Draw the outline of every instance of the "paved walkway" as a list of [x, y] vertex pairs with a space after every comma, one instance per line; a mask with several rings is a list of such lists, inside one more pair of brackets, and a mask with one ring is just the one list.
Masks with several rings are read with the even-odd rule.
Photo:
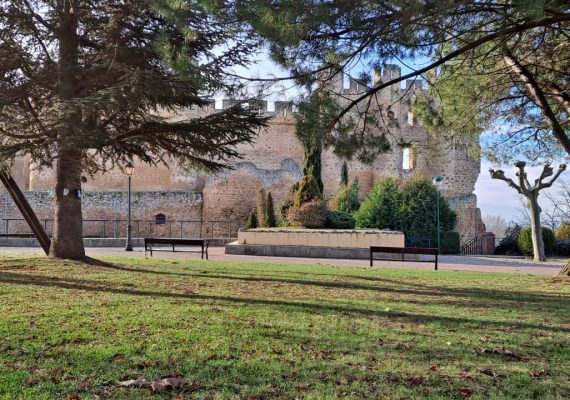
[[[440, 256], [439, 270], [475, 271], [482, 272], [496, 272], [520, 274], [528, 274], [552, 276], [556, 275], [565, 263], [566, 259], [552, 259], [546, 262], [533, 262], [525, 259], [494, 256]], [[325, 265], [342, 266], [369, 267], [369, 260], [330, 259], [310, 258], [272, 257], [229, 255], [224, 253], [224, 247], [210, 247], [209, 256], [211, 260], [252, 260], [265, 262], [284, 263], [319, 264]], [[136, 247], [132, 253], [125, 252], [123, 248], [86, 248], [87, 254], [92, 257], [103, 256], [125, 256], [144, 257], [144, 250]], [[375, 268], [395, 268], [433, 270], [433, 263], [421, 263], [394, 261], [375, 261]], [[3, 253], [26, 253], [43, 254], [40, 248], [0, 247], [0, 258]], [[201, 257], [193, 253], [178, 253], [162, 252], [155, 254], [155, 258], [195, 259]]]

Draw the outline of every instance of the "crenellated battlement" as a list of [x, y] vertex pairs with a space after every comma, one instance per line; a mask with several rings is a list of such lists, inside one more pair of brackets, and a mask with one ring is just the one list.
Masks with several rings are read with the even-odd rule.
[[291, 120], [293, 118], [296, 111], [296, 107], [292, 101], [273, 101], [253, 99], [247, 100], [223, 99], [209, 99], [208, 111], [213, 112], [219, 112], [240, 103], [245, 107], [256, 107], [261, 113], [272, 117], [275, 119]]
[[[229, 108], [239, 103], [259, 109], [261, 113], [265, 114], [274, 118], [274, 119], [288, 121], [292, 120], [296, 111], [296, 107], [294, 101], [272, 101], [256, 99], [245, 100], [225, 99], [210, 99], [207, 112], [218, 112]], [[371, 89], [369, 79], [364, 80], [355, 78], [340, 72], [332, 74], [326, 71], [319, 74], [319, 80], [332, 88], [332, 90], [345, 96], [355, 95], [361, 95]], [[383, 68], [374, 70], [372, 80], [374, 86], [397, 78], [401, 76], [401, 70], [400, 66], [393, 64], [387, 64]], [[422, 79], [409, 79], [405, 81], [405, 86], [398, 85], [398, 92], [402, 97], [401, 101], [408, 101], [404, 98], [416, 92], [425, 92]]]

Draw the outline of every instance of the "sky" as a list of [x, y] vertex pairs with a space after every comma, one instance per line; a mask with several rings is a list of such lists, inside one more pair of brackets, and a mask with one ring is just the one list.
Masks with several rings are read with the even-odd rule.
[[[505, 165], [501, 166], [493, 165], [486, 159], [481, 159], [481, 172], [475, 186], [475, 193], [478, 199], [477, 203], [483, 215], [500, 215], [507, 221], [518, 221], [520, 214], [521, 200], [525, 198], [514, 189], [509, 187], [506, 182], [499, 180], [494, 180], [490, 178], [489, 168], [504, 170], [507, 177], [512, 178], [516, 178], [517, 168]], [[542, 167], [526, 167], [527, 174], [530, 182], [532, 182], [539, 177]], [[549, 190], [556, 191], [555, 187]]]
[[[481, 159], [481, 171], [473, 192], [477, 195], [478, 205], [483, 215], [501, 215], [507, 222], [519, 220], [521, 213], [521, 201], [524, 197], [511, 188], [503, 181], [490, 179], [489, 168], [504, 170], [508, 177], [515, 177], [516, 168], [508, 165], [492, 165], [488, 159]], [[287, 71], [281, 68], [271, 61], [267, 56], [262, 54], [257, 63], [247, 68], [238, 68], [235, 73], [245, 76], [259, 78], [268, 78], [278, 76], [287, 76]], [[292, 100], [298, 93], [293, 86], [292, 82], [286, 82], [281, 86], [284, 91], [280, 92], [274, 88], [275, 92], [268, 96], [268, 100]], [[541, 166], [531, 166], [526, 168], [530, 182], [537, 178], [542, 170]], [[401, 64], [402, 74], [411, 73], [411, 68]], [[356, 76], [363, 70], [362, 66], [357, 68], [352, 75]], [[415, 67], [424, 66], [425, 60], [414, 64]], [[555, 186], [547, 190], [556, 192]], [[547, 204], [543, 201], [542, 208], [546, 208]], [[556, 168], [558, 163], [552, 163]], [[561, 178], [565, 177], [564, 173]]]

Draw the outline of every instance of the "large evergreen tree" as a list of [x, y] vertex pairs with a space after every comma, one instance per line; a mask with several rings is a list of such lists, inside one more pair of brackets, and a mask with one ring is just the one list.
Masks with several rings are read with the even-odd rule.
[[37, 166], [51, 167], [55, 163], [56, 178], [54, 226], [50, 256], [73, 259], [83, 259], [81, 199], [81, 171], [91, 173], [119, 165], [135, 157], [149, 164], [167, 163], [173, 160], [184, 166], [220, 170], [228, 159], [239, 156], [234, 145], [243, 142], [250, 142], [264, 122], [255, 110], [235, 106], [222, 112], [188, 120], [181, 113], [174, 123], [164, 117], [165, 113], [207, 105], [206, 98], [216, 91], [231, 93], [235, 87], [224, 78], [224, 70], [236, 64], [244, 64], [256, 44], [238, 32], [233, 20], [198, 1], [137, 0], [133, 1], [25, 0], [0, 0], [0, 161], [5, 162], [27, 154]]

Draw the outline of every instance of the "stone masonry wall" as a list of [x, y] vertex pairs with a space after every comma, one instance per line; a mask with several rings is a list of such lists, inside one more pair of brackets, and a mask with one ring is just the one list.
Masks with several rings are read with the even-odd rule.
[[[155, 236], [180, 236], [181, 228], [183, 236], [197, 237], [200, 233], [200, 224], [202, 204], [202, 193], [190, 191], [145, 191], [132, 193], [132, 224], [134, 237]], [[95, 237], [125, 237], [126, 233], [127, 205], [127, 193], [116, 191], [92, 191], [83, 193], [82, 202], [82, 207], [84, 222], [84, 235]], [[53, 194], [45, 191], [24, 192], [26, 198], [49, 233], [52, 229], [53, 207]], [[30, 231], [26, 223], [22, 221], [5, 221], [9, 219], [21, 219], [22, 217], [9, 195], [4, 191], [1, 195], [2, 203], [0, 207], [2, 217], [0, 229], [5, 232], [8, 223], [8, 233], [26, 233]], [[156, 214], [162, 214], [166, 217], [167, 223], [163, 224], [156, 224], [155, 218]], [[168, 221], [194, 221], [192, 222], [178, 222], [171, 225]]]
[[[223, 236], [244, 222], [249, 212], [255, 208], [257, 189], [261, 186], [272, 193], [276, 208], [284, 201], [292, 184], [300, 179], [304, 148], [295, 136], [295, 121], [292, 103], [276, 102], [271, 108], [267, 102], [260, 102], [265, 113], [272, 116], [268, 128], [260, 131], [255, 143], [239, 145], [238, 150], [243, 157], [231, 164], [232, 169], [216, 175], [185, 171], [172, 162], [170, 168], [146, 166], [135, 160], [135, 173], [132, 181], [137, 205], [133, 207], [135, 219], [149, 219], [162, 212], [169, 219], [202, 219], [206, 221], [238, 221], [231, 227], [224, 223], [205, 224], [203, 235]], [[395, 124], [390, 128], [389, 137], [392, 151], [379, 155], [371, 166], [354, 160], [348, 162], [350, 178], [359, 178], [360, 196], [364, 198], [377, 181], [388, 176], [404, 181], [416, 176], [443, 176], [442, 194], [448, 199], [458, 215], [457, 230], [465, 240], [484, 231], [473, 190], [480, 170], [480, 160], [470, 156], [468, 148], [479, 146], [477, 137], [468, 143], [435, 138], [424, 130], [415, 119], [409, 117], [410, 106], [416, 93], [422, 89], [418, 83], [408, 81], [405, 88], [391, 87], [381, 90], [377, 96], [378, 107], [377, 116], [391, 111]], [[86, 192], [84, 203], [85, 218], [114, 218], [118, 215], [126, 215], [124, 192], [115, 192], [126, 188], [127, 178], [120, 169], [116, 168], [107, 173], [87, 176], [83, 188]], [[54, 187], [52, 170], [30, 171], [26, 163], [20, 161], [17, 165], [17, 179], [22, 188], [32, 191], [33, 196]], [[329, 150], [324, 150], [322, 160], [323, 179], [325, 187], [325, 197], [330, 198], [338, 191], [342, 161]], [[336, 75], [328, 81], [347, 103], [367, 88], [351, 78], [347, 89], [343, 87], [342, 77]], [[173, 120], [219, 112], [213, 102], [205, 108], [186, 110], [171, 116]], [[403, 169], [403, 150], [399, 142], [409, 143], [415, 155], [415, 169]], [[383, 71], [375, 72], [375, 83], [392, 79], [400, 74], [399, 66], [386, 66]], [[51, 215], [51, 208], [36, 204], [44, 215]], [[233, 102], [224, 100], [222, 108], [228, 107]], [[203, 198], [194, 193], [203, 192]]]

